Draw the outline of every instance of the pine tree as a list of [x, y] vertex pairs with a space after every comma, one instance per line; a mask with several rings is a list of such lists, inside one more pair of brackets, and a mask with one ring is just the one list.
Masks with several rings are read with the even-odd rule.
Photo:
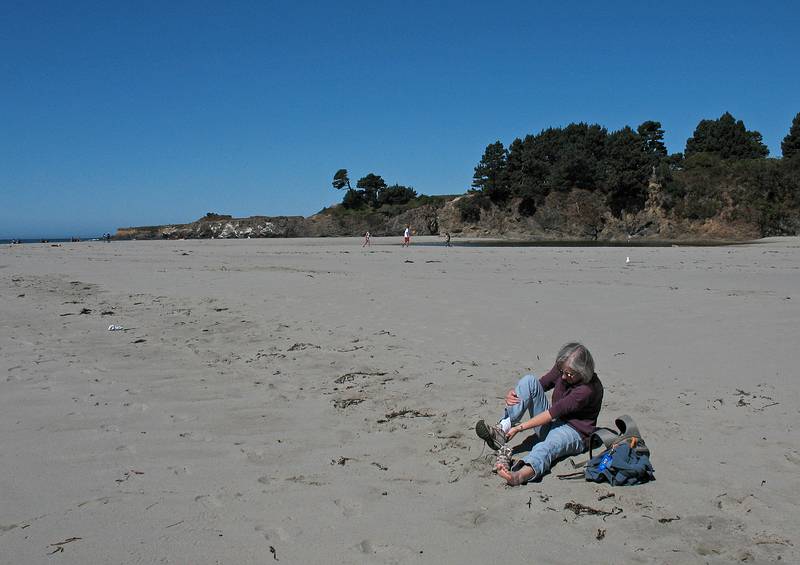
[[794, 118], [788, 134], [783, 140], [781, 146], [783, 157], [787, 159], [800, 154], [800, 112]]
[[767, 156], [769, 152], [767, 147], [762, 141], [762, 135], [756, 131], [748, 131], [741, 120], [736, 120], [730, 113], [725, 112], [718, 120], [701, 120], [692, 137], [687, 142], [685, 152], [686, 157], [699, 153], [707, 153], [714, 154], [723, 159], [743, 159], [762, 158]]

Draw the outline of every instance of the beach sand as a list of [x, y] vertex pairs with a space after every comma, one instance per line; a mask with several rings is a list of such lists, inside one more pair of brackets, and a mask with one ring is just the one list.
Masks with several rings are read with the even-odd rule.
[[[799, 561], [800, 388], [795, 357], [800, 341], [800, 239], [782, 237], [744, 246], [688, 248], [481, 248], [417, 246], [402, 250], [399, 238], [373, 238], [372, 248], [361, 249], [361, 238], [309, 240], [95, 242], [2, 246], [0, 259], [0, 564], [61, 563], [707, 563]], [[620, 413], [635, 417], [651, 450], [657, 481], [633, 488], [557, 479], [572, 467], [564, 461], [540, 482], [510, 489], [491, 472], [492, 453], [474, 434], [475, 421], [500, 417], [504, 392], [526, 372], [547, 372], [560, 345], [582, 340], [593, 353], [606, 392], [600, 423], [609, 426]], [[565, 508], [571, 501], [611, 513], [607, 516], [579, 515]]]

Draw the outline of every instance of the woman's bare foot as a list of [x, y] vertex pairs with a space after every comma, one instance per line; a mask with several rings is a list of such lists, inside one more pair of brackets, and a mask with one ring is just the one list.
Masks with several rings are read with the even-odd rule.
[[511, 486], [518, 486], [534, 478], [535, 476], [535, 472], [533, 468], [526, 464], [523, 468], [515, 472], [510, 471], [507, 467], [497, 466], [497, 474], [501, 477], [506, 480], [507, 484]]

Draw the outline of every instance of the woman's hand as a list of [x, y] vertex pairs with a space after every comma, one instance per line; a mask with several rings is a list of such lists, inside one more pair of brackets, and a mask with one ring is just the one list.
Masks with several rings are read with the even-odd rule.
[[507, 432], [506, 436], [506, 440], [509, 441], [519, 432], [522, 431], [521, 425], [517, 425], [510, 428], [509, 432]]
[[518, 404], [520, 401], [514, 389], [510, 389], [507, 393], [505, 397], [505, 401], [507, 406], [512, 406]]

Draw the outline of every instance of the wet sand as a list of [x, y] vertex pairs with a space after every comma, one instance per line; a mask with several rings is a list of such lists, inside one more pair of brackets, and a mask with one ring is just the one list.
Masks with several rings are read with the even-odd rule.
[[[800, 388], [794, 356], [800, 341], [800, 238], [779, 238], [744, 246], [695, 248], [568, 248], [400, 247], [398, 239], [373, 238], [373, 246], [362, 250], [360, 238], [329, 239], [35, 244], [0, 247], [0, 563], [374, 563], [630, 562], [663, 563], [798, 562]], [[636, 418], [652, 451], [657, 481], [637, 487], [617, 487], [555, 478], [572, 468], [564, 461], [540, 482], [510, 489], [491, 473], [492, 454], [473, 433], [476, 419], [499, 417], [504, 392], [524, 373], [547, 371], [560, 344], [576, 338], [590, 347], [606, 389], [601, 425], [626, 412]], [[606, 516], [577, 515], [566, 507], [571, 501], [614, 514]]]

